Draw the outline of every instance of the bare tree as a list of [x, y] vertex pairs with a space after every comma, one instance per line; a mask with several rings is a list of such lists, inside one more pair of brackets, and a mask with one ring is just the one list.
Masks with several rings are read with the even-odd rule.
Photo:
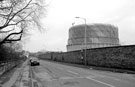
[[45, 0], [0, 0], [0, 40], [1, 38], [0, 45], [1, 45], [5, 43], [10, 43], [16, 41], [20, 41], [22, 37], [27, 31], [28, 30], [32, 28], [33, 26], [39, 29], [41, 29], [40, 20], [41, 15], [42, 15], [44, 14], [40, 12], [44, 12], [43, 9], [44, 11], [44, 6], [43, 1]]

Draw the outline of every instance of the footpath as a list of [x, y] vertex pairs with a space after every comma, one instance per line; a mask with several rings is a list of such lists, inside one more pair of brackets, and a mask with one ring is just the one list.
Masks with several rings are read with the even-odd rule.
[[[14, 72], [10, 77], [8, 81], [0, 85], [0, 87], [17, 87], [19, 86], [14, 86], [14, 85], [18, 79], [20, 76], [21, 78], [21, 74], [23, 73], [21, 73], [28, 64], [28, 60], [26, 60], [22, 65], [21, 67], [17, 67]], [[5, 77], [6, 79], [6, 74]]]
[[16, 80], [16, 81], [13, 85], [12, 87], [31, 87], [30, 84], [29, 71], [29, 67], [27, 63], [24, 67], [23, 65], [23, 69], [22, 69], [20, 74]]

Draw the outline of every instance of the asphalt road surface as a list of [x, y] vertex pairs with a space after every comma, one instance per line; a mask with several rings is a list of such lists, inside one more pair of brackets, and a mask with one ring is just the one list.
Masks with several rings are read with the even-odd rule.
[[71, 66], [64, 65], [57, 63], [46, 61], [42, 61], [41, 59], [40, 64], [40, 66], [34, 66], [30, 67], [31, 87], [135, 87], [135, 76], [132, 74], [116, 73], [104, 71], [95, 70], [87, 69], [80, 68]]

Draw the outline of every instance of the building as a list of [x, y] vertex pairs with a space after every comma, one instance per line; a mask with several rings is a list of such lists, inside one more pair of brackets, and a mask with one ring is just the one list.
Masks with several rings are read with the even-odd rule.
[[[112, 25], [108, 24], [92, 24], [88, 25], [82, 24], [83, 25], [78, 25], [72, 26], [69, 30], [69, 35], [67, 47], [67, 51], [72, 51], [85, 49], [98, 48], [103, 47], [118, 46], [119, 44], [118, 32], [118, 28]], [[86, 33], [85, 32], [85, 25], [86, 27]], [[86, 35], [85, 37], [85, 33]]]

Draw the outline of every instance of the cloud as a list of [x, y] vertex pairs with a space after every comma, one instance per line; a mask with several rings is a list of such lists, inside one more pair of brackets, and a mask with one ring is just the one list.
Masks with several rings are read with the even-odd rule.
[[135, 24], [134, 26], [135, 20], [135, 10], [134, 12], [135, 6], [135, 0], [52, 0], [52, 1], [48, 10], [47, 16], [48, 17], [43, 19], [44, 27], [46, 28], [45, 32], [41, 35], [40, 34], [38, 35], [33, 36], [33, 38], [30, 44], [32, 45], [28, 48], [30, 49], [32, 48], [33, 50], [32, 46], [37, 50], [43, 49], [50, 50], [59, 50], [66, 51], [66, 47], [68, 38], [68, 31], [71, 26], [72, 23], [75, 22], [75, 24], [84, 23], [84, 21], [80, 19], [76, 19], [73, 17], [77, 16], [84, 17], [87, 19], [87, 23], [102, 23], [109, 23], [118, 26], [119, 29], [120, 41], [125, 43], [128, 44], [134, 44], [135, 40], [134, 40], [130, 38], [135, 37], [134, 32], [135, 34]]

